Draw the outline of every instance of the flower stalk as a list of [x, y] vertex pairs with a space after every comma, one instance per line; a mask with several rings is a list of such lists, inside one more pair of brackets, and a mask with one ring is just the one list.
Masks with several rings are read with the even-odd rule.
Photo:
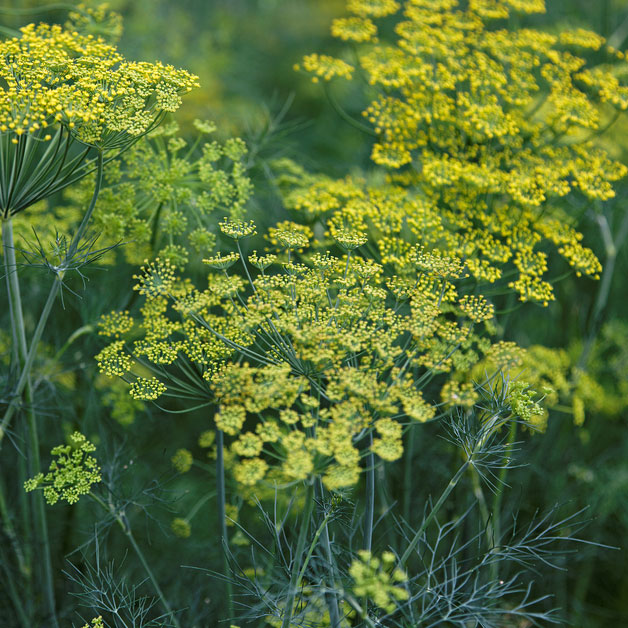
[[[28, 454], [31, 475], [37, 475], [40, 471], [39, 442], [36, 417], [33, 405], [33, 394], [30, 375], [30, 370], [25, 369], [27, 361], [27, 344], [15, 250], [12, 219], [8, 217], [2, 221], [2, 238], [6, 280], [12, 330], [13, 347], [17, 347], [18, 365], [23, 369], [24, 379], [23, 390], [18, 390], [12, 403], [24, 392], [25, 410], [28, 427], [29, 449]], [[51, 623], [54, 627], [58, 626], [56, 615], [56, 605], [53, 581], [51, 554], [43, 496], [39, 493], [33, 496], [36, 527], [40, 542], [43, 568], [44, 591]]]

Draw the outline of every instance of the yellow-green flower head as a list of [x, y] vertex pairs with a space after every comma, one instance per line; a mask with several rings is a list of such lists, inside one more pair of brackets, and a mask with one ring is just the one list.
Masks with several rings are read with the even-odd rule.
[[174, 518], [171, 523], [171, 528], [174, 534], [180, 538], [189, 538], [191, 534], [191, 527], [189, 523], [186, 519], [180, 518]]
[[357, 557], [353, 561], [349, 569], [349, 573], [354, 582], [353, 590], [357, 597], [366, 597], [379, 607], [390, 613], [394, 611], [398, 603], [406, 601], [409, 596], [407, 590], [400, 585], [407, 580], [407, 574], [402, 570], [395, 567], [395, 556], [390, 552], [383, 552], [381, 559], [373, 556], [370, 551], [360, 550]]
[[89, 455], [96, 447], [79, 432], [74, 432], [69, 438], [70, 444], [58, 446], [52, 449], [51, 454], [57, 458], [51, 462], [48, 473], [40, 473], [25, 482], [24, 488], [28, 492], [40, 488], [44, 490], [44, 497], [49, 504], [53, 505], [61, 499], [73, 504], [79, 500], [80, 496], [89, 493], [92, 485], [101, 481], [100, 469], [95, 458]]
[[[400, 276], [408, 266], [411, 244], [417, 241], [430, 253], [417, 252], [415, 266], [428, 275], [462, 279], [462, 270], [445, 271], [446, 261], [464, 260], [465, 271], [482, 283], [494, 283], [516, 271], [508, 286], [523, 300], [548, 304], [554, 297], [552, 285], [545, 279], [548, 268], [547, 254], [539, 249], [548, 243], [579, 273], [598, 278], [601, 263], [580, 241], [582, 236], [573, 229], [576, 220], [561, 209], [571, 204], [557, 201], [569, 195], [601, 202], [615, 196], [613, 184], [627, 174], [626, 166], [608, 157], [595, 138], [614, 121], [613, 110], [628, 111], [628, 66], [625, 55], [605, 46], [605, 38], [583, 29], [565, 30], [558, 34], [514, 26], [516, 20], [496, 25], [495, 20], [508, 20], [516, 14], [545, 13], [545, 0], [346, 0], [351, 17], [336, 18], [331, 27], [332, 35], [351, 44], [346, 53], [353, 65], [320, 53], [307, 55], [299, 67], [316, 81], [338, 79], [354, 80], [355, 68], [373, 89], [364, 89], [362, 114], [375, 139], [370, 156], [386, 179], [363, 181], [354, 176], [339, 180], [308, 174], [284, 163], [283, 191], [286, 207], [326, 218], [330, 234], [334, 236], [332, 223], [378, 234], [375, 244], [383, 264], [392, 264]], [[488, 320], [490, 311], [465, 301], [460, 307], [477, 320]], [[385, 28], [379, 28], [378, 19], [386, 18]]]
[[180, 96], [198, 85], [196, 77], [183, 70], [159, 63], [129, 62], [111, 45], [92, 35], [82, 35], [57, 25], [31, 24], [21, 29], [21, 36], [0, 43], [0, 75], [7, 82], [2, 94], [0, 113], [0, 130], [11, 133], [18, 137], [23, 134], [33, 133], [54, 123], [64, 123], [80, 141], [103, 147], [119, 145], [148, 131], [160, 113], [176, 111], [180, 104]]
[[177, 450], [171, 459], [172, 464], [175, 469], [180, 473], [185, 473], [189, 471], [192, 467], [193, 463], [193, 455], [189, 450], [181, 448]]
[[107, 41], [115, 43], [120, 39], [123, 31], [122, 16], [118, 13], [110, 9], [109, 4], [105, 2], [93, 7], [88, 6], [84, 3], [77, 5], [75, 10], [69, 13], [66, 28], [77, 31], [82, 34], [97, 36], [101, 36]]
[[225, 218], [219, 224], [221, 232], [234, 240], [238, 240], [255, 235], [257, 233], [255, 225], [253, 221], [242, 221]]
[[174, 112], [182, 102], [180, 96], [198, 85], [197, 78], [187, 72], [162, 63], [128, 62], [115, 48], [100, 37], [42, 23], [22, 27], [20, 36], [0, 42], [0, 150], [5, 163], [16, 164], [13, 177], [0, 177], [0, 209], [5, 216], [16, 213], [25, 207], [55, 192], [76, 179], [82, 163], [88, 155], [84, 145], [95, 147], [100, 150], [123, 149], [157, 125], [165, 112]]

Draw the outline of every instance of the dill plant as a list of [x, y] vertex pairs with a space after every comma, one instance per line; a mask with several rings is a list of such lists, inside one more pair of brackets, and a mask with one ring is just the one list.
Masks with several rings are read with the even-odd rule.
[[[131, 264], [145, 258], [127, 308], [102, 316], [97, 333], [107, 342], [96, 358], [114, 412], [127, 419], [151, 403], [171, 413], [195, 413], [201, 461], [188, 449], [176, 450], [170, 461], [179, 474], [203, 473], [192, 508], [176, 512], [170, 530], [188, 543], [200, 532], [193, 520], [209, 503], [217, 515], [218, 536], [205, 542], [222, 550], [222, 565], [199, 565], [224, 583], [224, 596], [211, 620], [275, 626], [501, 626], [560, 623], [549, 595], [534, 593], [534, 562], [552, 563], [557, 543], [571, 539], [564, 530], [578, 528], [575, 519], [549, 515], [509, 526], [502, 498], [521, 432], [546, 429], [545, 403], [568, 397], [577, 423], [582, 421], [579, 408], [600, 392], [565, 355], [536, 346], [527, 351], [500, 337], [503, 297], [547, 305], [555, 296], [547, 263], [553, 247], [577, 273], [597, 278], [602, 268], [559, 199], [579, 195], [589, 200], [607, 200], [625, 169], [595, 145], [595, 138], [625, 105], [622, 85], [613, 73], [624, 57], [591, 32], [571, 31], [556, 36], [530, 29], [506, 30], [501, 22], [513, 12], [542, 12], [542, 0], [444, 1], [348, 0], [349, 16], [333, 22], [332, 35], [353, 45], [353, 56], [308, 55], [298, 67], [319, 80], [366, 78], [364, 122], [351, 118], [326, 84], [328, 99], [345, 120], [374, 137], [371, 171], [338, 179], [312, 173], [285, 159], [272, 164], [290, 219], [272, 226], [260, 239], [244, 208], [253, 190], [246, 174], [248, 152], [241, 140], [205, 141], [213, 126], [197, 122], [198, 139], [188, 146], [172, 127], [152, 129], [160, 114], [138, 132], [110, 136], [104, 112], [95, 131], [81, 118], [55, 120], [76, 144], [81, 181], [66, 192], [71, 218], [89, 196], [96, 154], [96, 188], [89, 212], [109, 245], [125, 238], [134, 243], [121, 251]], [[102, 480], [84, 436], [74, 435], [73, 444], [52, 450], [65, 458], [45, 475], [35, 469], [26, 489], [43, 488], [51, 500], [88, 493], [101, 508], [100, 529], [115, 522], [127, 538], [157, 597], [153, 600], [100, 563], [96, 531], [96, 566], [86, 561], [68, 573], [82, 604], [98, 615], [85, 626], [179, 625], [184, 615], [162, 589], [132, 529], [133, 500], [124, 501], [117, 479]], [[36, 334], [29, 350], [11, 349], [25, 381], [15, 389], [28, 400], [28, 359], [40, 340]], [[604, 51], [609, 65], [588, 68], [576, 50]], [[433, 424], [446, 434], [445, 448], [416, 438]], [[435, 451], [444, 452], [456, 471], [426, 468]], [[84, 29], [107, 18], [93, 12], [74, 17]], [[207, 274], [200, 283], [191, 248], [202, 254]], [[212, 251], [216, 242], [230, 242], [230, 250]], [[118, 22], [111, 17], [104, 26], [115, 35]], [[11, 399], [7, 423], [20, 405]], [[18, 615], [22, 610], [18, 591], [12, 592]], [[218, 213], [227, 214], [216, 230], [212, 223]], [[122, 157], [104, 170], [106, 157]], [[385, 19], [380, 40], [377, 20]]]
[[[593, 252], [582, 245], [576, 218], [567, 215], [561, 198], [582, 195], [590, 202], [614, 197], [612, 183], [625, 176], [625, 167], [596, 145], [596, 139], [627, 107], [623, 82], [624, 54], [605, 45], [604, 37], [582, 29], [552, 34], [530, 28], [506, 29], [503, 20], [511, 15], [544, 13], [544, 2], [409, 2], [384, 3], [354, 2], [346, 5], [352, 16], [334, 21], [331, 34], [353, 45], [337, 63], [344, 69], [331, 71], [332, 62], [317, 55], [306, 56], [296, 68], [323, 82], [329, 99], [347, 119], [373, 137], [372, 162], [386, 171], [386, 185], [373, 185], [366, 176], [337, 180], [309, 174], [291, 164], [278, 164], [285, 186], [286, 206], [331, 226], [346, 223], [378, 233], [376, 255], [388, 264], [402, 263], [416, 241], [453, 251], [465, 258], [472, 277], [481, 285], [503, 282], [523, 300], [546, 304], [554, 298], [551, 283], [546, 280], [550, 244], [578, 274], [598, 277], [602, 267]], [[336, 85], [347, 79], [360, 84], [365, 102], [362, 121], [349, 117], [335, 98]], [[577, 53], [597, 50], [604, 61], [593, 66]], [[386, 18], [382, 35], [378, 34], [377, 19]]]

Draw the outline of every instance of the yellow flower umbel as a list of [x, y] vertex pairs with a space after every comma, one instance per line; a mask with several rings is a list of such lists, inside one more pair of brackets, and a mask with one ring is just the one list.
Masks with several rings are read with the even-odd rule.
[[100, 152], [125, 149], [159, 122], [165, 112], [174, 112], [180, 106], [180, 96], [197, 86], [197, 79], [191, 74], [160, 63], [128, 62], [114, 47], [100, 38], [65, 29], [59, 25], [31, 24], [21, 29], [22, 35], [0, 42], [0, 77], [2, 81], [0, 92], [0, 214], [5, 218], [73, 183], [93, 169], [93, 148]]
[[[614, 197], [613, 183], [625, 175], [626, 167], [612, 159], [594, 142], [597, 135], [628, 106], [627, 64], [622, 54], [604, 47], [604, 38], [580, 28], [555, 35], [526, 27], [509, 31], [504, 20], [513, 15], [545, 12], [544, 0], [409, 0], [405, 2], [350, 0], [346, 6], [352, 16], [335, 20], [331, 28], [333, 36], [352, 43], [351, 67], [344, 60], [309, 54], [299, 68], [317, 80], [354, 80], [369, 84], [362, 113], [367, 125], [354, 121], [375, 136], [371, 157], [387, 174], [367, 181], [354, 176], [340, 181], [321, 176], [310, 176], [283, 162], [291, 176], [286, 179], [285, 198], [287, 206], [326, 221], [329, 228], [344, 222], [359, 230], [370, 229], [381, 261], [403, 267], [414, 242], [466, 260], [469, 273], [482, 284], [502, 280], [503, 288], [516, 292], [521, 300], [546, 304], [555, 297], [547, 275], [549, 254], [555, 249], [578, 274], [597, 278], [602, 266], [592, 251], [581, 244], [582, 236], [575, 229], [577, 219], [560, 209], [569, 194], [580, 204]], [[595, 67], [585, 59], [589, 51], [597, 52]], [[385, 30], [378, 34], [378, 21], [386, 16]]]
[[[414, 277], [386, 277], [383, 266], [360, 254], [368, 244], [363, 233], [339, 228], [333, 233], [339, 254], [308, 251], [313, 234], [305, 227], [285, 222], [269, 230], [268, 238], [278, 250], [262, 258], [255, 253], [246, 258], [241, 241], [254, 235], [254, 224], [226, 219], [221, 225], [222, 232], [233, 240], [237, 251], [205, 260], [211, 268], [206, 288], [199, 290], [180, 278], [172, 266], [156, 271], [159, 261], [145, 268], [136, 289], [147, 299], [132, 327], [126, 313], [106, 316], [101, 327], [112, 339], [97, 357], [101, 371], [134, 381], [129, 391], [135, 399], [155, 399], [161, 394], [216, 403], [215, 425], [231, 442], [225, 458], [237, 482], [248, 488], [265, 481], [292, 484], [320, 476], [328, 490], [338, 490], [358, 483], [365, 457], [374, 455], [383, 461], [394, 462], [403, 455], [403, 427], [435, 418], [434, 397], [425, 396], [423, 385], [439, 374], [465, 373], [490, 349], [491, 343], [483, 337], [494, 314], [492, 304], [481, 296], [459, 295], [458, 279], [465, 277], [464, 265], [459, 258], [442, 256], [415, 249], [412, 254]], [[155, 375], [147, 388], [146, 367]], [[241, 275], [231, 274], [240, 267]]]

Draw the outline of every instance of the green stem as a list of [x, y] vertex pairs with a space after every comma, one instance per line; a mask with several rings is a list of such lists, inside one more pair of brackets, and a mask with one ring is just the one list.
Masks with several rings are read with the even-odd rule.
[[28, 577], [28, 573], [29, 569], [24, 556], [21, 546], [11, 519], [10, 513], [8, 509], [5, 495], [4, 486], [0, 478], [0, 517], [3, 522], [3, 531], [6, 535], [15, 553], [20, 571], [23, 577]]
[[[326, 598], [330, 619], [331, 628], [340, 628], [340, 613], [336, 591], [334, 561], [331, 546], [328, 521], [326, 517], [322, 534], [323, 543], [329, 568], [330, 591], [326, 594]], [[323, 503], [324, 497], [324, 487], [322, 481], [319, 480], [318, 490], [321, 503]]]
[[372, 453], [373, 441], [372, 431], [369, 435], [369, 452], [366, 459], [366, 499], [365, 522], [365, 528], [363, 544], [364, 549], [370, 552], [372, 548], [375, 504], [375, 455]]
[[625, 212], [616, 237], [612, 237], [608, 221], [604, 215], [599, 215], [597, 218], [601, 234], [605, 243], [606, 255], [602, 277], [593, 308], [590, 325], [581, 355], [578, 362], [578, 366], [581, 370], [586, 367], [589, 357], [604, 319], [604, 314], [609, 297], [618, 253], [628, 237], [628, 212]]
[[[32, 594], [31, 578], [30, 553], [26, 556], [21, 546], [8, 509], [5, 494], [4, 486], [0, 477], [0, 517], [3, 522], [3, 531], [6, 535], [15, 554], [20, 575], [24, 584], [19, 583], [19, 589], [27, 609], [25, 611], [19, 596], [10, 592], [10, 593], [22, 622], [22, 615], [27, 616], [31, 615], [33, 595]], [[14, 577], [9, 571], [7, 558], [3, 556], [0, 561], [5, 568], [8, 582], [10, 587], [14, 586]], [[20, 491], [20, 496], [26, 498], [25, 491]], [[25, 499], [20, 499], [21, 506], [24, 506]], [[22, 514], [26, 513], [28, 509], [23, 507]], [[32, 625], [27, 622], [24, 628], [28, 628]], [[24, 530], [28, 534], [29, 528]], [[20, 477], [20, 482], [24, 481]], [[27, 519], [26, 524], [30, 523]]]
[[474, 495], [479, 505], [481, 517], [486, 527], [486, 532], [487, 546], [489, 550], [495, 545], [495, 533], [493, 523], [491, 520], [485, 496], [482, 487], [479, 473], [475, 467], [471, 467], [470, 470], [471, 481]]
[[29, 619], [23, 607], [22, 602], [15, 586], [13, 574], [10, 573], [7, 560], [4, 554], [3, 548], [0, 547], [0, 565], [2, 565], [4, 572], [4, 578], [6, 581], [6, 587], [14, 607], [19, 619], [20, 624], [22, 628], [31, 628], [33, 624]]
[[72, 333], [64, 344], [56, 353], [52, 361], [53, 363], [57, 363], [58, 361], [75, 340], [86, 334], [90, 333], [94, 331], [94, 325], [84, 325], [76, 330]]
[[331, 510], [324, 518], [322, 522], [319, 526], [313, 538], [297, 578], [297, 588], [299, 588], [303, 579], [305, 572], [313, 554], [319, 539], [324, 531], [331, 516]]
[[221, 540], [223, 560], [223, 573], [225, 581], [225, 593], [227, 597], [227, 604], [229, 619], [234, 617], [233, 597], [232, 586], [228, 556], [228, 535], [226, 523], [226, 498], [225, 483], [224, 460], [224, 433], [216, 427], [216, 474], [217, 494], [219, 525]]
[[171, 608], [158, 582], [143, 553], [137, 543], [133, 535], [130, 527], [125, 522], [125, 533], [144, 568], [151, 582], [157, 593], [164, 608], [168, 614], [172, 622], [176, 628], [181, 628], [178, 620]]
[[7, 408], [0, 424], [0, 447], [6, 431], [11, 418], [20, 406], [19, 400], [29, 380], [30, 371], [34, 362], [37, 347], [42, 335], [53, 305], [60, 288], [60, 282], [58, 278], [55, 278], [54, 282], [32, 338], [30, 350], [22, 367], [21, 373], [15, 388], [13, 397]]
[[436, 516], [450, 494], [463, 476], [471, 462], [471, 458], [462, 465], [451, 480], [428, 516], [417, 531], [404, 553], [399, 560], [401, 567], [407, 562], [420, 540], [421, 536]]
[[373, 621], [368, 615], [367, 611], [362, 607], [356, 599], [348, 595], [344, 597], [349, 604], [358, 614], [360, 618], [364, 620], [369, 628], [376, 628], [376, 625]]
[[[27, 350], [26, 333], [22, 307], [21, 295], [16, 261], [12, 219], [8, 217], [2, 221], [2, 238], [8, 297], [11, 316], [13, 339], [13, 344], [17, 346], [17, 351], [20, 367], [25, 369], [28, 354]], [[43, 494], [36, 492], [32, 498], [34, 503], [35, 523], [41, 545], [42, 562], [44, 579], [44, 590], [51, 622], [54, 627], [58, 626], [49, 538]], [[25, 411], [28, 427], [30, 472], [33, 476], [38, 474], [41, 469], [39, 453], [39, 442], [36, 417], [33, 404], [33, 395], [29, 368], [25, 373], [23, 390], [17, 391], [11, 403], [15, 403], [21, 396], [23, 391], [25, 400]]]
[[[69, 267], [84, 235], [91, 217], [95, 208], [102, 184], [104, 163], [102, 151], [99, 151], [97, 157], [97, 171], [94, 192], [89, 206], [71, 243], [67, 253], [57, 272], [31, 341], [29, 350], [24, 361], [19, 379], [14, 391], [14, 395], [0, 423], [0, 447], [10, 421], [13, 415], [19, 406], [19, 400], [29, 381], [31, 371], [36, 355], [37, 349], [56, 298], [61, 288], [64, 274]], [[3, 223], [3, 230], [6, 219]]]
[[306, 539], [313, 510], [314, 504], [314, 488], [312, 483], [307, 485], [303, 515], [298, 538], [296, 550], [293, 556], [293, 562], [288, 594], [282, 624], [282, 628], [289, 628], [292, 619], [294, 603], [295, 599], [301, 572], [300, 559], [305, 549]]
[[184, 519], [189, 523], [194, 517], [205, 503], [216, 496], [216, 492], [209, 492], [199, 499], [192, 508]]
[[[500, 472], [498, 477], [497, 488], [493, 499], [492, 512], [493, 528], [494, 538], [493, 542], [496, 547], [501, 543], [501, 507], [509, 462], [513, 451], [517, 428], [517, 421], [511, 420], [507, 443]], [[492, 575], [494, 579], [498, 579], [498, 562], [492, 563]]]

